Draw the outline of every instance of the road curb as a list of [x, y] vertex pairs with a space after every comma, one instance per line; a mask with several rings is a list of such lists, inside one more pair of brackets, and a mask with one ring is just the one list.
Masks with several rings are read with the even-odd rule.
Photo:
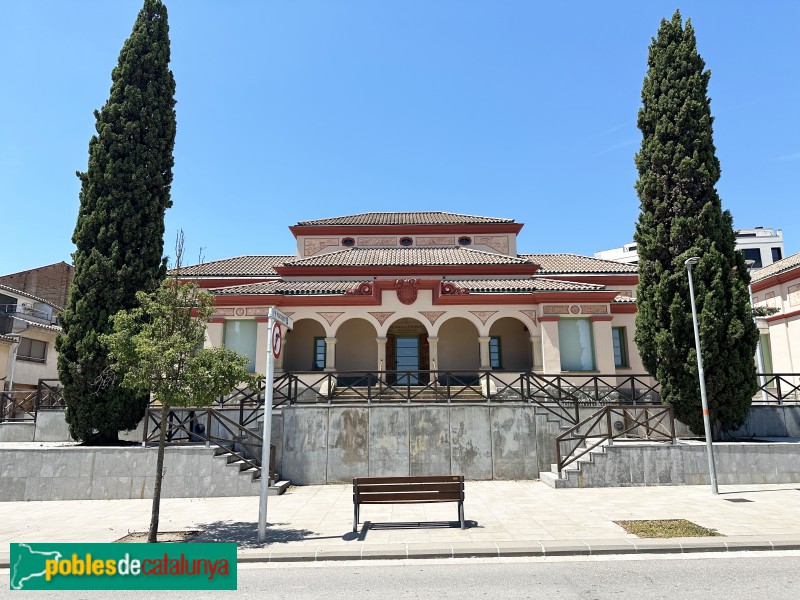
[[[469, 558], [546, 557], [658, 554], [685, 554], [689, 553], [794, 550], [800, 550], [800, 537], [793, 535], [774, 535], [770, 536], [724, 536], [701, 538], [641, 539], [637, 538], [510, 541], [486, 542], [365, 544], [355, 546], [345, 545], [276, 545], [255, 549], [241, 549], [238, 553], [238, 562], [243, 564], [279, 562], [306, 562], [451, 558]], [[2, 553], [0, 557], [0, 568], [8, 569], [10, 565], [10, 555]]]

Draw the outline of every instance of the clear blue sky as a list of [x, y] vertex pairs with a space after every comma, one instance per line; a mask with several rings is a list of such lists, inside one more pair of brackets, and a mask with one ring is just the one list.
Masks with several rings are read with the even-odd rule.
[[[633, 157], [641, 138], [635, 124], [648, 46], [662, 19], [678, 8], [694, 21], [701, 53], [712, 72], [710, 87], [717, 149], [723, 172], [718, 190], [737, 227], [767, 226], [784, 229], [786, 255], [800, 251], [800, 35], [800, 2], [789, 0], [758, 3], [726, 0], [695, 2], [546, 2], [495, 0], [231, 1], [167, 0], [178, 105], [172, 209], [167, 212], [166, 251], [171, 252], [176, 229], [184, 228], [191, 260], [203, 246], [206, 261], [243, 254], [294, 253], [294, 240], [286, 227], [301, 220], [369, 211], [438, 210], [514, 218], [525, 225], [520, 238], [520, 251], [591, 253], [631, 241], [638, 210]], [[0, 192], [3, 210], [0, 274], [70, 259], [80, 186], [73, 172], [86, 169], [88, 142], [95, 129], [92, 111], [107, 101], [111, 71], [141, 5], [141, 0], [4, 2], [0, 39], [4, 83], [0, 101]]]

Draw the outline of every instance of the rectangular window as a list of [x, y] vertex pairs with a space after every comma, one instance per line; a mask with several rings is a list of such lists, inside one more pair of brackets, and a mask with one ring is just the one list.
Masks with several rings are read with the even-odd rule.
[[561, 318], [558, 323], [561, 366], [561, 371], [595, 371], [595, 360], [592, 325], [590, 319], [580, 318]]
[[20, 338], [19, 345], [16, 356], [18, 360], [42, 363], [46, 363], [47, 343], [43, 341], [26, 338]]
[[773, 263], [782, 259], [782, 252], [780, 247], [772, 247], [771, 250], [772, 257]]
[[501, 339], [499, 336], [491, 336], [489, 342], [489, 349], [490, 367], [493, 369], [502, 369]]
[[760, 334], [760, 347], [764, 373], [769, 374], [773, 374], [773, 365], [770, 341], [770, 334]]
[[255, 320], [226, 320], [224, 334], [224, 346], [240, 354], [248, 357], [249, 361], [247, 368], [250, 373], [255, 372], [256, 343], [257, 335], [257, 324]]
[[314, 337], [314, 355], [312, 369], [315, 370], [324, 370], [326, 363], [326, 343], [324, 337]]
[[612, 327], [612, 334], [614, 357], [615, 367], [629, 367], [628, 355], [627, 351], [626, 330], [624, 327]]
[[762, 262], [760, 249], [756, 248], [750, 248], [748, 249], [744, 249], [742, 250], [744, 257], [746, 261], [750, 260], [754, 261], [751, 268], [762, 268]]

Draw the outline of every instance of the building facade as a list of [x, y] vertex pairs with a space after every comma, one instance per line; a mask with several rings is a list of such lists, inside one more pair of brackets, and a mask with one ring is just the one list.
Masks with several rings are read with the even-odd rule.
[[295, 255], [237, 257], [184, 267], [180, 275], [213, 292], [217, 309], [207, 329], [207, 346], [227, 346], [250, 357], [250, 370], [264, 373], [267, 348], [267, 311], [273, 305], [292, 317], [295, 328], [286, 334], [275, 372], [335, 372], [340, 381], [372, 372], [387, 372], [386, 378], [397, 383], [425, 384], [447, 372], [467, 379], [479, 373], [512, 374], [530, 370], [545, 374], [627, 374], [644, 372], [633, 338], [637, 276], [636, 266], [570, 254], [526, 254], [517, 249], [517, 235], [524, 225], [508, 219], [435, 212], [416, 213], [370, 213], [300, 222], [290, 228], [297, 243]]

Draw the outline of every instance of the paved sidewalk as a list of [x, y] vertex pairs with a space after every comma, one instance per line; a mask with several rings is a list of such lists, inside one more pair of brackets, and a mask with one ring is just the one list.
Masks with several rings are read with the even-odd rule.
[[[661, 552], [748, 549], [800, 549], [800, 488], [799, 484], [722, 486], [720, 496], [712, 496], [709, 486], [647, 487], [555, 490], [537, 481], [467, 481], [465, 511], [468, 527], [463, 531], [453, 524], [457, 512], [455, 503], [361, 507], [361, 517], [371, 525], [359, 524], [359, 533], [352, 533], [352, 486], [338, 485], [292, 487], [282, 496], [269, 498], [269, 544], [261, 546], [256, 537], [258, 497], [177, 499], [161, 500], [161, 531], [200, 529], [203, 533], [194, 541], [218, 541], [237, 542], [242, 561], [429, 557], [436, 556], [489, 556]], [[0, 503], [0, 566], [8, 565], [8, 542], [109, 542], [148, 527], [151, 500], [100, 500], [84, 501]], [[613, 523], [617, 519], [686, 519], [719, 532], [721, 537], [668, 540], [641, 540]]]

